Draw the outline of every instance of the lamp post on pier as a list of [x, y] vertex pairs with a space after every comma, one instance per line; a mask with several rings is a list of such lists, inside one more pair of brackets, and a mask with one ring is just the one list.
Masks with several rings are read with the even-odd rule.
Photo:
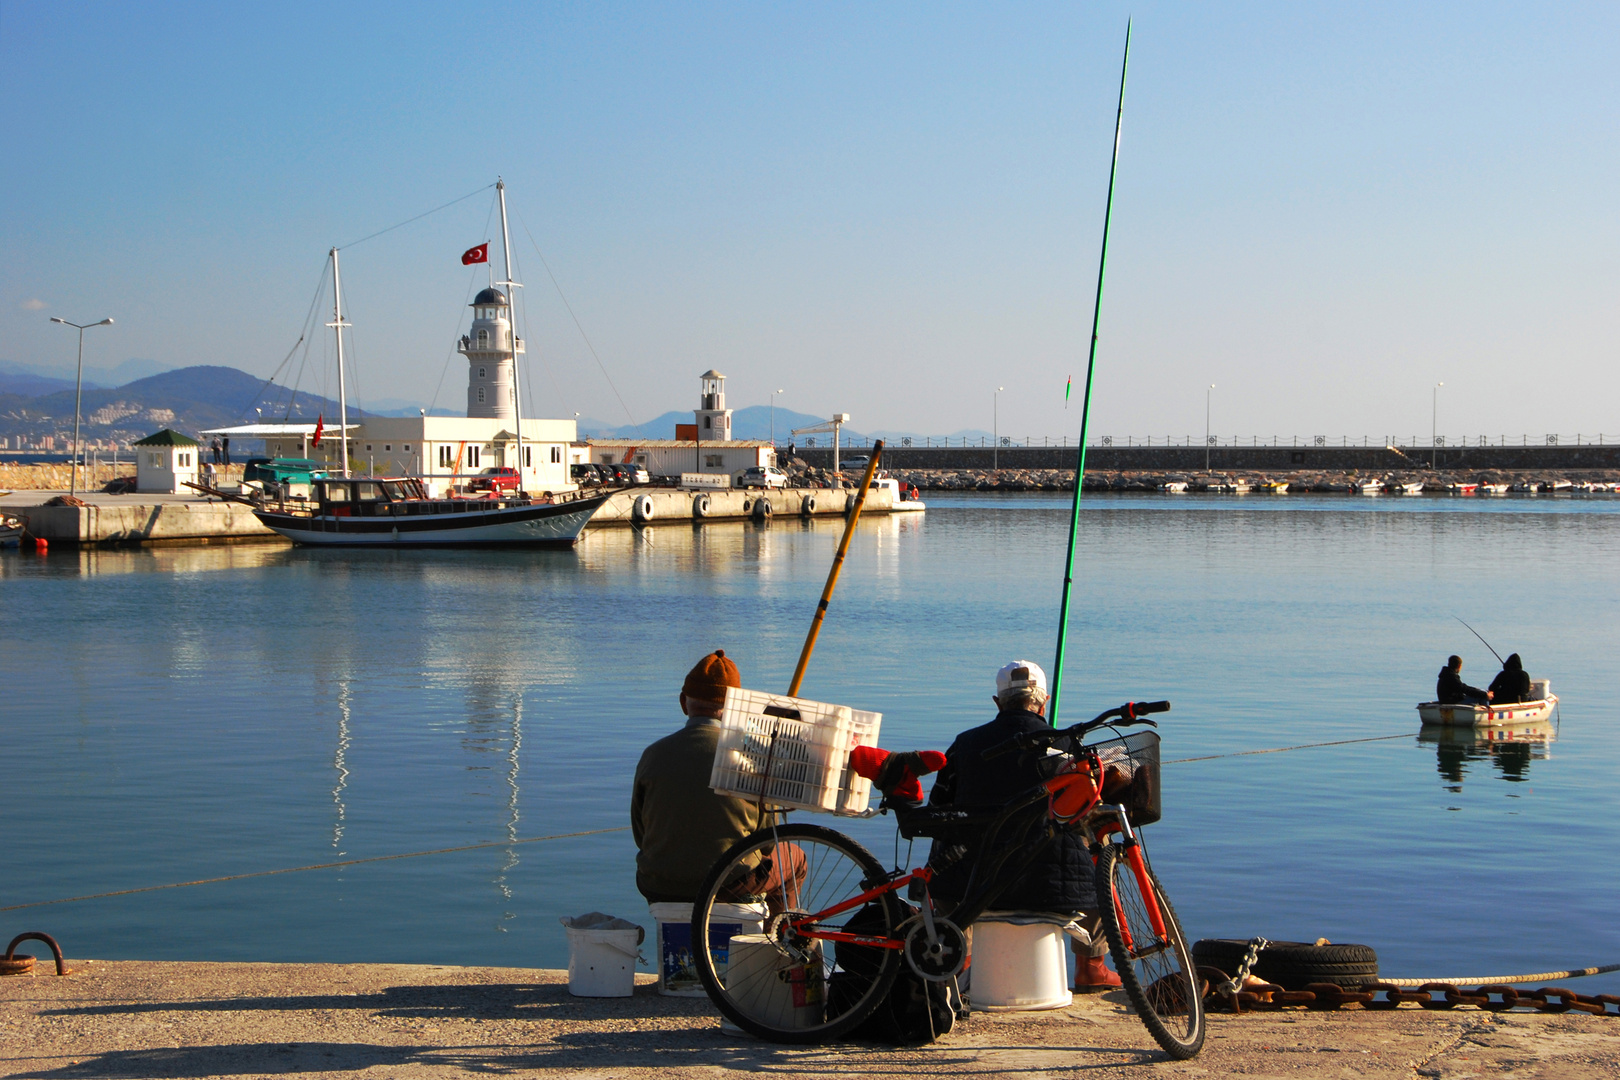
[[1005, 388], [998, 386], [993, 394], [993, 471], [999, 471], [999, 394]]
[[1209, 384], [1206, 394], [1206, 437], [1205, 441], [1206, 457], [1206, 474], [1210, 474], [1210, 441], [1211, 427], [1210, 423], [1211, 409], [1211, 396], [1216, 384]]
[[82, 374], [83, 334], [85, 329], [93, 326], [110, 325], [114, 322], [111, 317], [89, 324], [76, 324], [57, 317], [51, 317], [50, 321], [76, 328], [79, 332], [75, 403], [75, 420], [73, 446], [73, 457], [70, 472], [70, 495], [76, 494], [76, 482], [80, 448], [80, 417], [82, 397]]
[[1431, 457], [1431, 470], [1437, 470], [1437, 399], [1438, 389], [1444, 385], [1443, 380], [1436, 383], [1432, 391], [1432, 408]]

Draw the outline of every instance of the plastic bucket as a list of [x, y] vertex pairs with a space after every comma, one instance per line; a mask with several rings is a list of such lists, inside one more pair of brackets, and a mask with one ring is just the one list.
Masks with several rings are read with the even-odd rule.
[[793, 1028], [810, 1027], [823, 1022], [825, 993], [823, 965], [818, 955], [807, 964], [795, 962], [783, 956], [770, 939], [761, 933], [734, 936], [730, 942], [730, 982], [739, 997], [738, 1005], [751, 1015], [771, 1017], [773, 1026]]
[[974, 1010], [997, 1011], [1041, 1010], [1067, 1007], [1073, 1000], [1068, 983], [1066, 918], [988, 914], [973, 923], [971, 982], [968, 996]]
[[569, 991], [573, 996], [592, 997], [627, 997], [633, 994], [635, 969], [638, 958], [638, 945], [644, 936], [644, 931], [638, 927], [627, 929], [600, 929], [565, 926], [569, 945]]
[[[692, 905], [679, 903], [653, 903], [648, 907], [656, 926], [656, 951], [658, 959], [658, 993], [665, 996], [688, 997], [705, 997], [706, 993], [697, 972], [691, 938]], [[729, 960], [730, 939], [739, 935], [762, 933], [767, 910], [762, 905], [717, 904], [713, 905], [710, 923], [710, 945], [717, 973], [725, 974]]]

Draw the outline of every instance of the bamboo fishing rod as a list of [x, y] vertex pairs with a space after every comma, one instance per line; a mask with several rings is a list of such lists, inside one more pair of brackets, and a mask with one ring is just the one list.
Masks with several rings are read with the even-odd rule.
[[1082, 403], [1081, 426], [1074, 483], [1074, 494], [1060, 607], [1058, 631], [1048, 713], [1049, 722], [1055, 727], [1057, 722], [1064, 667], [1067, 631], [1074, 569], [1074, 560], [1089, 431], [1089, 414], [1098, 338], [1111, 213], [1120, 144], [1124, 97], [1130, 45], [1131, 25], [1128, 19], [1121, 71], [1116, 121], [1095, 298], [1093, 323]]
[[848, 516], [845, 528], [797, 664], [788, 693], [791, 698], [797, 696], [832, 596], [858, 520], [877, 468], [884, 446], [884, 441], [880, 439], [874, 442], [869, 461], [852, 510]]

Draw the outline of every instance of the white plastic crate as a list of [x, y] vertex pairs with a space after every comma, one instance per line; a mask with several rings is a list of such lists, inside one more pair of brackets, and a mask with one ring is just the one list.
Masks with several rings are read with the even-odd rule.
[[872, 782], [855, 774], [849, 765], [849, 753], [858, 745], [877, 746], [881, 714], [782, 695], [730, 687], [727, 693], [709, 786], [720, 794], [758, 799], [768, 766], [769, 778], [764, 800], [768, 805], [839, 814], [859, 814], [867, 809]]

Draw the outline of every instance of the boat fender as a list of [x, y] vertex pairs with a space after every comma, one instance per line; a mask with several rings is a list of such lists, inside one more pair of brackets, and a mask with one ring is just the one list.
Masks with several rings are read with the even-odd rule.
[[694, 496], [692, 508], [694, 518], [700, 519], [709, 517], [712, 511], [712, 505], [710, 496], [704, 492]]
[[769, 500], [762, 496], [754, 501], [752, 512], [752, 517], [755, 522], [767, 522], [772, 518], [773, 508]]
[[802, 514], [806, 516], [814, 514], [816, 509], [816, 499], [814, 495], [805, 495], [802, 499], [800, 509]]
[[844, 513], [847, 515], [851, 513], [856, 505], [857, 497], [854, 493], [846, 494], [844, 509]]
[[631, 509], [632, 519], [637, 522], [645, 522], [651, 520], [654, 515], [653, 502], [649, 496], [643, 495], [633, 499]]

